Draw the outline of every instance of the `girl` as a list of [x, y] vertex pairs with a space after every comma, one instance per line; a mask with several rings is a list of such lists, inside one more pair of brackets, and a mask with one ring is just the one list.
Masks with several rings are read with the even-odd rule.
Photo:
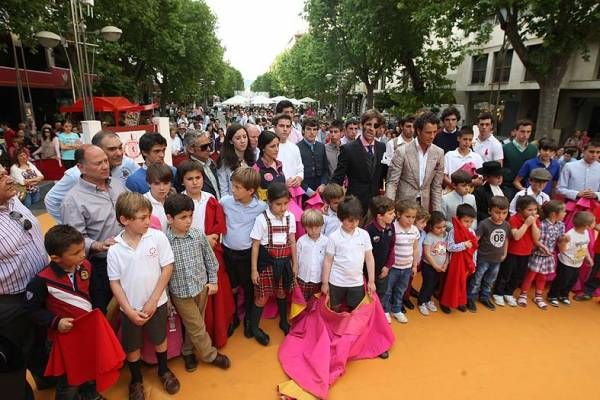
[[64, 131], [58, 134], [58, 139], [60, 150], [60, 156], [62, 165], [66, 170], [76, 165], [75, 158], [75, 150], [81, 146], [80, 136], [76, 133], [72, 132], [73, 127], [71, 122], [68, 121], [63, 124], [63, 129]]
[[55, 136], [49, 126], [45, 126], [42, 131], [42, 136], [40, 145], [39, 149], [32, 154], [33, 157], [39, 154], [41, 159], [57, 159], [57, 154], [55, 148]]
[[28, 209], [32, 204], [40, 201], [40, 196], [38, 184], [45, 179], [43, 175], [36, 166], [29, 161], [28, 150], [23, 147], [16, 150], [16, 162], [11, 166], [10, 171], [11, 176], [17, 184], [23, 187], [22, 194], [18, 197]]
[[419, 311], [426, 316], [431, 312], [436, 312], [437, 308], [431, 299], [433, 293], [439, 282], [440, 275], [447, 270], [449, 259], [447, 249], [447, 240], [446, 223], [444, 214], [438, 211], [431, 212], [427, 227], [428, 232], [425, 237], [423, 252], [423, 260], [421, 264], [422, 284], [418, 298]]
[[289, 324], [287, 320], [287, 303], [286, 299], [293, 289], [294, 278], [298, 270], [297, 264], [295, 234], [296, 230], [295, 217], [286, 209], [291, 198], [285, 183], [276, 182], [269, 187], [267, 194], [269, 208], [257, 217], [250, 235], [252, 239], [251, 262], [251, 278], [255, 288], [255, 306], [250, 317], [250, 322], [253, 335], [259, 343], [265, 346], [269, 343], [269, 336], [259, 328], [259, 324], [263, 309], [269, 298], [274, 294], [277, 298], [280, 319], [279, 326], [286, 335], [289, 330]]
[[216, 348], [221, 348], [227, 343], [227, 329], [233, 317], [234, 311], [233, 295], [229, 279], [224, 266], [222, 247], [220, 241], [220, 236], [225, 233], [226, 229], [225, 217], [221, 206], [212, 194], [202, 191], [203, 183], [203, 166], [197, 161], [186, 160], [179, 165], [177, 175], [185, 189], [184, 193], [194, 201], [194, 210], [192, 218], [192, 226], [198, 229], [205, 234], [214, 252], [219, 264], [217, 275], [219, 289], [215, 295], [209, 296], [204, 317], [207, 330]]
[[166, 233], [168, 226], [166, 215], [164, 209], [164, 203], [171, 190], [171, 184], [173, 177], [172, 169], [166, 164], [154, 164], [147, 167], [147, 171], [146, 180], [150, 187], [150, 191], [144, 194], [144, 197], [148, 199], [152, 205], [152, 215], [157, 218], [158, 222], [160, 223], [160, 227], [155, 227]]
[[218, 169], [217, 173], [220, 184], [221, 197], [232, 194], [231, 189], [231, 175], [239, 166], [253, 166], [255, 157], [252, 149], [249, 145], [248, 134], [245, 128], [241, 125], [237, 123], [233, 123], [227, 128], [227, 132], [225, 138], [217, 164]]
[[258, 141], [258, 147], [260, 151], [259, 158], [253, 168], [258, 171], [261, 177], [261, 181], [260, 186], [257, 192], [258, 198], [263, 201], [267, 200], [267, 190], [271, 184], [278, 182], [284, 184], [286, 180], [282, 168], [282, 163], [277, 159], [279, 148], [279, 139], [274, 133], [267, 131], [260, 133]]

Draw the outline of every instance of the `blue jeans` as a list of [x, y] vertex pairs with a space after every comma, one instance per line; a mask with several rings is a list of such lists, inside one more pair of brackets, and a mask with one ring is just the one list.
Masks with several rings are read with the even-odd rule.
[[389, 312], [396, 313], [401, 312], [404, 294], [408, 287], [412, 273], [412, 268], [401, 269], [395, 268], [390, 268], [388, 276], [388, 282], [387, 289], [383, 297], [382, 302], [384, 312], [389, 313]]
[[32, 192], [28, 192], [25, 197], [23, 201], [23, 204], [28, 208], [33, 204], [39, 202], [41, 198], [39, 190], [38, 191]]
[[489, 299], [492, 291], [492, 288], [497, 278], [500, 266], [500, 262], [490, 262], [477, 259], [476, 269], [472, 278], [470, 279], [468, 287], [468, 300], [475, 300], [479, 296], [480, 299]]

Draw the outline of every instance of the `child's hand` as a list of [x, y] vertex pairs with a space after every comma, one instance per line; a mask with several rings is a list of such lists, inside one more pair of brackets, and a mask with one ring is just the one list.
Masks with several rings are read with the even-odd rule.
[[149, 299], [144, 305], [142, 311], [146, 316], [148, 319], [152, 317], [155, 312], [157, 308], [157, 301], [153, 300], [154, 299]]
[[149, 317], [142, 311], [133, 310], [133, 312], [127, 316], [131, 322], [135, 324], [137, 326], [141, 326], [145, 324], [148, 321]]
[[209, 234], [211, 235], [206, 235], [210, 247], [214, 249], [218, 242], [219, 236], [218, 234]]
[[376, 287], [374, 282], [369, 282], [367, 286], [369, 296], [373, 297], [376, 293]]
[[72, 329], [73, 325], [73, 318], [63, 318], [59, 320], [58, 326], [57, 328], [59, 332], [64, 333], [68, 332]]
[[251, 273], [251, 278], [252, 282], [254, 285], [258, 285], [259, 275], [257, 270], [252, 270]]
[[542, 244], [540, 244], [539, 247], [540, 250], [548, 256], [552, 256], [552, 254], [548, 247]]
[[532, 215], [526, 218], [528, 219], [525, 220], [525, 224], [529, 226], [531, 226], [537, 219], [537, 215]]
[[324, 295], [328, 295], [329, 290], [329, 286], [328, 283], [323, 282], [321, 286], [321, 291]]
[[382, 279], [388, 276], [389, 272], [389, 268], [384, 266], [378, 278], [381, 279]]
[[217, 293], [218, 289], [218, 284], [213, 284], [209, 283], [206, 285], [208, 289], [208, 294], [209, 296]]
[[463, 242], [465, 247], [468, 249], [472, 248], [473, 245], [472, 244], [470, 240], [468, 241]]

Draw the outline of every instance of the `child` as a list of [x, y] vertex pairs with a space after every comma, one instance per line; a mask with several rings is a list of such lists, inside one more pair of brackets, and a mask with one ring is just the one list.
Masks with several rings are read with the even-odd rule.
[[418, 203], [407, 201], [405, 202], [398, 202], [395, 207], [397, 219], [394, 223], [395, 237], [395, 243], [394, 247], [395, 257], [393, 265], [388, 274], [388, 285], [382, 303], [387, 320], [391, 323], [391, 314], [401, 323], [407, 323], [408, 319], [402, 309], [403, 298], [405, 291], [409, 288], [411, 276], [417, 273], [419, 234], [419, 230], [414, 224], [418, 207]]
[[529, 260], [527, 274], [521, 286], [521, 293], [517, 302], [519, 306], [525, 307], [527, 304], [527, 293], [535, 280], [535, 294], [534, 301], [539, 308], [543, 310], [547, 309], [547, 305], [543, 298], [543, 293], [548, 275], [554, 273], [556, 269], [555, 259], [554, 255], [557, 244], [560, 244], [559, 252], [565, 252], [567, 241], [561, 240], [565, 232], [565, 226], [563, 220], [566, 214], [564, 203], [556, 200], [551, 200], [542, 206], [543, 214], [545, 218], [541, 223], [540, 234], [533, 237], [534, 243], [536, 247]]
[[[448, 227], [451, 227], [453, 218], [456, 214], [457, 207], [461, 204], [470, 204], [476, 211], [477, 209], [476, 200], [474, 195], [470, 193], [471, 185], [472, 175], [463, 170], [458, 170], [451, 175], [452, 184], [454, 188], [454, 190], [442, 196], [442, 213], [446, 216], [448, 223]], [[475, 219], [471, 228], [475, 230], [477, 223]]]
[[474, 193], [475, 199], [478, 206], [477, 213], [477, 221], [480, 222], [489, 217], [489, 201], [494, 196], [505, 196], [500, 187], [502, 185], [504, 169], [498, 161], [488, 161], [483, 163], [482, 167], [476, 170], [476, 172], [484, 177], [485, 181], [484, 185], [478, 187]]
[[218, 262], [204, 234], [196, 228], [192, 227], [192, 217], [194, 210], [194, 203], [191, 198], [182, 194], [172, 194], [165, 202], [165, 211], [169, 226], [166, 234], [173, 251], [174, 257], [173, 273], [169, 282], [169, 289], [172, 301], [186, 329], [185, 340], [182, 351], [186, 371], [193, 372], [197, 366], [197, 361], [194, 352], [194, 347], [200, 354], [202, 361], [213, 364], [223, 369], [229, 368], [230, 362], [228, 357], [217, 352], [205, 327], [204, 318], [208, 297], [216, 293], [219, 289], [217, 276]]
[[223, 196], [220, 202], [226, 217], [226, 231], [223, 237], [223, 247], [226, 269], [233, 289], [235, 310], [233, 320], [228, 331], [230, 337], [240, 322], [237, 309], [239, 289], [243, 290], [245, 307], [244, 334], [247, 338], [253, 337], [249, 321], [253, 305], [254, 293], [251, 277], [251, 252], [252, 242], [250, 235], [256, 218], [267, 209], [267, 204], [258, 199], [256, 194], [260, 184], [260, 174], [251, 167], [240, 167], [233, 172], [231, 178], [231, 185], [232, 195]]
[[444, 284], [440, 298], [440, 307], [445, 314], [451, 313], [451, 308], [456, 308], [462, 312], [466, 312], [467, 296], [467, 277], [475, 271], [475, 262], [476, 250], [478, 246], [477, 239], [474, 231], [470, 228], [476, 217], [476, 212], [474, 208], [468, 204], [460, 204], [456, 210], [456, 217], [453, 218], [452, 227], [448, 235], [448, 251], [452, 253], [450, 259]]
[[316, 293], [320, 293], [321, 287], [321, 278], [324, 258], [328, 242], [328, 238], [321, 233], [324, 222], [323, 216], [320, 212], [310, 209], [303, 212], [301, 217], [301, 221], [306, 233], [298, 239], [297, 245], [298, 263], [298, 273], [297, 282], [303, 294], [306, 301], [312, 299]]
[[[84, 239], [81, 233], [69, 225], [56, 225], [49, 230], [44, 239], [45, 248], [50, 257], [51, 262], [31, 280], [27, 286], [27, 295], [24, 308], [34, 322], [47, 328], [49, 341], [53, 342], [58, 335], [69, 332], [74, 327], [73, 320], [91, 311], [92, 307], [89, 295], [89, 285], [92, 272], [91, 265], [85, 258]], [[77, 398], [78, 394], [91, 399], [103, 398], [96, 391], [94, 382], [87, 382], [79, 386], [69, 386], [66, 374], [58, 378], [55, 400], [65, 400]], [[99, 347], [89, 351], [102, 351]]]
[[423, 316], [427, 316], [431, 312], [436, 312], [437, 308], [431, 298], [434, 291], [438, 284], [441, 273], [447, 270], [449, 259], [447, 249], [447, 244], [446, 221], [445, 216], [440, 211], [433, 211], [429, 219], [427, 226], [428, 231], [425, 235], [423, 251], [423, 259], [421, 263], [422, 285], [419, 292], [418, 301], [419, 310]]
[[163, 164], [153, 164], [147, 167], [146, 181], [150, 187], [150, 191], [144, 194], [144, 197], [148, 199], [152, 205], [152, 215], [156, 217], [160, 223], [160, 229], [165, 233], [167, 229], [167, 220], [164, 209], [164, 203], [171, 190], [171, 185], [173, 178], [173, 173], [169, 165]]
[[140, 194], [132, 192], [125, 192], [118, 197], [115, 208], [117, 221], [124, 227], [123, 231], [115, 237], [115, 244], [110, 247], [107, 254], [107, 269], [112, 291], [119, 304], [121, 312], [122, 346], [126, 353], [131, 376], [129, 391], [129, 399], [144, 399], [144, 392], [141, 368], [140, 352], [145, 334], [155, 347], [158, 364], [158, 375], [163, 386], [169, 394], [176, 394], [180, 388], [180, 383], [173, 373], [167, 366], [167, 297], [166, 288], [172, 273], [174, 256], [166, 235], [160, 231], [149, 228], [152, 206], [149, 201]]
[[507, 254], [508, 244], [511, 231], [510, 225], [506, 221], [509, 206], [508, 201], [505, 197], [495, 196], [490, 199], [490, 217], [480, 222], [477, 227], [476, 234], [479, 241], [479, 249], [477, 253], [476, 268], [474, 276], [470, 279], [468, 287], [468, 296], [467, 309], [471, 312], [476, 312], [475, 300], [479, 298], [480, 303], [490, 310], [495, 310], [495, 306], [490, 299], [492, 289], [497, 277], [501, 262], [506, 258]]
[[593, 261], [589, 253], [588, 246], [590, 239], [588, 231], [594, 226], [595, 220], [594, 216], [589, 212], [584, 211], [576, 213], [573, 219], [573, 227], [565, 234], [567, 243], [559, 254], [556, 275], [548, 293], [548, 300], [551, 306], [558, 307], [560, 302], [566, 305], [570, 305], [569, 293], [576, 282], [579, 274], [579, 270], [584, 260], [593, 266]]
[[251, 313], [250, 322], [253, 335], [258, 342], [265, 346], [269, 343], [269, 336], [259, 328], [260, 319], [265, 305], [270, 297], [276, 295], [280, 319], [279, 326], [286, 336], [289, 331], [289, 324], [287, 318], [287, 303], [286, 299], [293, 287], [293, 281], [298, 272], [295, 235], [296, 229], [295, 218], [287, 209], [290, 198], [290, 194], [285, 184], [277, 182], [271, 185], [267, 191], [267, 196], [269, 208], [257, 217], [250, 235], [252, 239], [251, 266], [251, 278], [254, 285], [254, 306]]
[[551, 196], [558, 181], [561, 167], [558, 161], [554, 159], [558, 147], [556, 143], [553, 139], [543, 138], [538, 141], [538, 156], [528, 160], [523, 164], [513, 182], [515, 188], [519, 190], [525, 190], [527, 184], [527, 180], [531, 178], [531, 175], [534, 170], [540, 168], [546, 170], [550, 176], [543, 188], [543, 192], [549, 196]]
[[530, 196], [524, 196], [517, 199], [516, 206], [517, 213], [509, 218], [509, 222], [511, 229], [511, 236], [509, 240], [507, 255], [506, 259], [501, 263], [494, 291], [493, 299], [496, 305], [501, 306], [507, 304], [512, 307], [516, 307], [517, 304], [513, 294], [516, 288], [520, 287], [526, 273], [530, 254], [532, 253], [534, 247], [533, 236], [539, 234], [538, 205], [536, 199]]
[[[426, 235], [425, 229], [431, 214], [423, 206], [418, 206], [414, 224], [417, 228], [419, 232], [418, 254], [417, 255], [418, 262], [417, 269], [419, 270], [420, 263], [423, 259], [423, 254], [424, 242]], [[409, 290], [406, 290], [403, 299], [403, 307], [402, 312], [405, 313], [405, 308], [413, 310], [415, 306], [410, 299], [410, 295], [418, 299], [419, 292], [414, 288], [412, 284], [414, 276], [410, 276]]]
[[340, 228], [341, 224], [339, 217], [338, 219], [337, 212], [338, 206], [344, 197], [344, 189], [339, 185], [334, 183], [330, 183], [325, 186], [323, 191], [321, 194], [323, 200], [326, 204], [324, 211], [324, 221], [323, 234], [326, 236], [331, 236], [329, 235]]
[[529, 187], [516, 193], [510, 204], [510, 212], [513, 216], [516, 212], [516, 204], [519, 198], [523, 196], [530, 196], [536, 199], [538, 205], [540, 206], [550, 200], [550, 198], [548, 194], [544, 192], [544, 188], [552, 179], [552, 175], [544, 168], [537, 168], [532, 170], [529, 176]]
[[[372, 251], [375, 263], [375, 271], [374, 269], [376, 291], [381, 301], [387, 289], [388, 275], [390, 269], [394, 263], [394, 255], [395, 233], [393, 223], [395, 216], [395, 208], [392, 200], [384, 196], [377, 196], [371, 199], [370, 210], [370, 214], [373, 218], [364, 228], [368, 233], [370, 237], [372, 246]], [[365, 264], [364, 273], [365, 277], [368, 278], [368, 272]]]

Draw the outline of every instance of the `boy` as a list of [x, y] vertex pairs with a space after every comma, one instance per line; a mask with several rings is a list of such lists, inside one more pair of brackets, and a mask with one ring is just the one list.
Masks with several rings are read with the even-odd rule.
[[151, 189], [143, 195], [149, 200], [152, 206], [152, 214], [160, 223], [160, 228], [165, 234], [167, 230], [167, 219], [164, 210], [164, 203], [168, 195], [170, 194], [172, 186], [173, 174], [171, 168], [166, 164], [154, 164], [147, 167], [146, 181]]
[[315, 210], [310, 209], [303, 212], [301, 217], [301, 221], [306, 233], [297, 240], [298, 272], [297, 282], [303, 294], [306, 301], [312, 299], [314, 295], [320, 292], [321, 286], [321, 279], [323, 263], [328, 242], [328, 238], [321, 233], [324, 222], [322, 214]]
[[504, 170], [499, 162], [495, 161], [487, 161], [489, 162], [484, 162], [482, 167], [476, 170], [476, 173], [483, 176], [485, 183], [477, 188], [474, 193], [475, 199], [478, 206], [477, 213], [477, 221], [479, 222], [489, 218], [489, 201], [494, 196], [504, 196], [504, 194], [500, 187], [502, 183]]
[[248, 320], [253, 306], [254, 292], [251, 280], [251, 254], [252, 242], [250, 235], [257, 216], [264, 212], [268, 205], [256, 197], [256, 193], [259, 187], [261, 178], [259, 172], [249, 167], [240, 167], [231, 174], [232, 195], [223, 196], [220, 202], [225, 214], [227, 230], [223, 237], [224, 258], [234, 295], [236, 308], [234, 318], [227, 334], [231, 336], [240, 322], [237, 307], [237, 297], [240, 286], [243, 290], [245, 310], [244, 327], [244, 334], [248, 339], [253, 337]]
[[227, 370], [230, 366], [230, 361], [228, 357], [217, 352], [206, 330], [204, 322], [204, 315], [208, 297], [216, 293], [218, 289], [217, 274], [218, 262], [205, 235], [200, 230], [191, 227], [194, 209], [194, 201], [189, 197], [182, 194], [171, 194], [165, 202], [165, 212], [169, 227], [166, 234], [174, 254], [174, 262], [173, 273], [169, 283], [169, 290], [171, 294], [171, 300], [181, 318], [186, 329], [185, 340], [182, 351], [186, 371], [193, 372], [197, 366], [197, 361], [194, 352], [194, 348], [200, 353], [202, 361], [215, 365], [220, 368]]
[[141, 400], [145, 399], [141, 369], [141, 350], [144, 333], [155, 347], [158, 364], [158, 375], [165, 390], [170, 394], [178, 393], [180, 384], [174, 373], [167, 368], [167, 297], [166, 288], [173, 270], [174, 255], [167, 238], [161, 231], [149, 228], [152, 206], [149, 201], [140, 194], [132, 192], [127, 192], [120, 195], [115, 206], [117, 220], [124, 230], [114, 238], [116, 243], [109, 248], [107, 256], [108, 275], [112, 292], [119, 304], [121, 312], [122, 346], [126, 353], [131, 376], [129, 391], [129, 399]]
[[476, 307], [475, 303], [476, 297], [487, 308], [491, 310], [495, 310], [495, 306], [490, 299], [492, 289], [498, 274], [501, 262], [506, 258], [508, 246], [508, 239], [511, 233], [510, 226], [506, 220], [509, 206], [508, 201], [505, 197], [495, 196], [490, 199], [490, 217], [480, 222], [477, 227], [476, 234], [479, 241], [479, 248], [477, 256], [475, 273], [470, 280], [468, 287], [468, 294], [467, 309], [471, 312], [476, 312]]
[[556, 143], [553, 139], [541, 138], [538, 143], [538, 156], [528, 160], [523, 164], [513, 182], [513, 184], [516, 189], [521, 191], [525, 189], [527, 185], [527, 180], [531, 178], [531, 173], [536, 169], [540, 168], [544, 169], [549, 173], [550, 177], [543, 188], [543, 192], [550, 196], [555, 190], [560, 174], [560, 165], [558, 161], [554, 159], [558, 147]]
[[519, 198], [525, 196], [530, 196], [536, 199], [538, 205], [540, 206], [551, 199], [549, 195], [544, 191], [544, 187], [553, 179], [551, 174], [544, 168], [534, 168], [529, 175], [529, 187], [516, 193], [510, 204], [509, 210], [511, 215], [516, 214], [516, 204]]
[[[480, 155], [472, 150], [471, 147], [474, 135], [472, 128], [464, 125], [460, 130], [457, 137], [458, 143], [458, 147], [454, 150], [447, 152], [444, 158], [444, 186], [451, 186], [451, 175], [455, 172], [468, 165], [473, 170], [482, 167], [483, 161]], [[478, 185], [482, 183], [476, 176], [473, 179]]]
[[301, 160], [304, 167], [304, 176], [301, 186], [305, 191], [307, 197], [311, 197], [317, 192], [321, 193], [329, 178], [328, 162], [324, 142], [322, 143], [317, 140], [317, 136], [318, 124], [316, 119], [308, 117], [302, 122], [303, 132], [303, 139], [297, 145], [300, 152]]
[[511, 235], [508, 246], [507, 256], [500, 266], [497, 281], [495, 286], [493, 298], [496, 305], [501, 306], [507, 304], [512, 307], [517, 307], [517, 302], [513, 295], [516, 288], [520, 287], [527, 271], [528, 266], [529, 256], [532, 252], [534, 247], [533, 236], [539, 237], [539, 233], [538, 205], [534, 197], [528, 196], [524, 196], [517, 199], [516, 206], [517, 213], [509, 218], [509, 222], [511, 229]]
[[338, 206], [344, 197], [344, 189], [339, 185], [334, 183], [330, 183], [325, 186], [321, 195], [323, 200], [326, 204], [324, 211], [324, 221], [323, 234], [326, 236], [330, 236], [334, 231], [338, 230], [341, 225], [340, 219], [339, 219], [337, 214]]
[[[476, 200], [474, 195], [470, 193], [472, 176], [471, 174], [463, 170], [458, 170], [451, 175], [452, 183], [454, 190], [442, 196], [442, 211], [446, 217], [448, 222], [448, 226], [451, 227], [453, 217], [455, 216], [457, 207], [461, 204], [470, 204], [476, 211], [477, 209]], [[476, 229], [477, 222], [475, 219], [473, 222], [472, 229]]]

